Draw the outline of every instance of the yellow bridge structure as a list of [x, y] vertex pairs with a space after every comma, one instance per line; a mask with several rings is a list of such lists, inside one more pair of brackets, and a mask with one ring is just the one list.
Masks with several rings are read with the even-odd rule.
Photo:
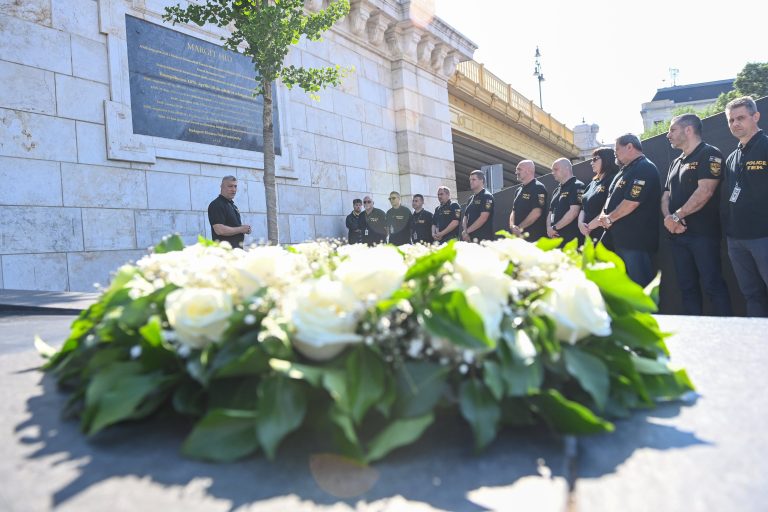
[[574, 144], [573, 131], [547, 113], [484, 67], [484, 65], [474, 61], [466, 61], [458, 64], [456, 72], [449, 81], [448, 86], [457, 186], [457, 190], [468, 190], [468, 173], [485, 165], [500, 163], [504, 165], [504, 179], [505, 187], [515, 183], [514, 170], [519, 160], [528, 159], [535, 161], [538, 173], [548, 173], [552, 162], [561, 157], [576, 158], [580, 152]]

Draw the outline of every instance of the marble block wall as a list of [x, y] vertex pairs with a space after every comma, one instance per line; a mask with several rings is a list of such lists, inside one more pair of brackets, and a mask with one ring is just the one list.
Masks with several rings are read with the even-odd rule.
[[[266, 237], [266, 207], [262, 182], [263, 156], [242, 151], [131, 134], [124, 19], [126, 13], [160, 25], [163, 8], [177, 0], [0, 0], [0, 216], [0, 288], [17, 289], [91, 291], [95, 283], [107, 284], [111, 272], [121, 264], [138, 258], [168, 233], [179, 233], [188, 243], [210, 234], [206, 206], [218, 193], [221, 176], [237, 175], [240, 187], [235, 201], [253, 232], [246, 242], [256, 242]], [[475, 45], [438, 19], [419, 24], [414, 21], [411, 2], [400, 0], [353, 0], [351, 13], [319, 43], [302, 42], [288, 55], [289, 63], [307, 66], [339, 64], [352, 70], [339, 87], [322, 91], [317, 102], [299, 89], [278, 88], [283, 154], [277, 166], [280, 239], [285, 243], [345, 235], [344, 220], [354, 198], [371, 193], [379, 207], [386, 209], [388, 192], [398, 189], [407, 197], [418, 192], [428, 197], [428, 206], [433, 206], [438, 185], [455, 186], [447, 84], [457, 62], [470, 58]], [[216, 42], [222, 33], [219, 28], [174, 27], [187, 34]], [[306, 1], [307, 9], [316, 9], [328, 2]]]

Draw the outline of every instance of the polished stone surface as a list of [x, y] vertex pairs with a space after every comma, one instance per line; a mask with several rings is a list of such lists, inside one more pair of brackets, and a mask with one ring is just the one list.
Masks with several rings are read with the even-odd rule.
[[[83, 510], [242, 511], [402, 511], [478, 511], [482, 510], [593, 511], [763, 510], [768, 498], [768, 443], [763, 426], [768, 418], [768, 399], [760, 387], [768, 360], [767, 320], [658, 317], [663, 329], [677, 333], [669, 340], [674, 362], [687, 368], [700, 393], [696, 399], [662, 406], [617, 423], [615, 434], [580, 439], [575, 461], [570, 459], [563, 441], [544, 432], [506, 431], [480, 456], [472, 452], [470, 431], [460, 422], [447, 417], [430, 429], [423, 440], [366, 469], [347, 466], [324, 454], [321, 441], [293, 435], [282, 445], [277, 462], [269, 462], [260, 456], [226, 466], [184, 460], [177, 452], [188, 425], [157, 418], [148, 423], [113, 428], [88, 441], [79, 433], [76, 422], [62, 420], [59, 413], [67, 397], [56, 390], [53, 380], [34, 370], [42, 362], [31, 346], [35, 333], [53, 344], [60, 343], [73, 316], [5, 313], [0, 318], [0, 421], [6, 434], [0, 442], [0, 509], [11, 511]], [[568, 478], [575, 478], [575, 489], [569, 493]]]

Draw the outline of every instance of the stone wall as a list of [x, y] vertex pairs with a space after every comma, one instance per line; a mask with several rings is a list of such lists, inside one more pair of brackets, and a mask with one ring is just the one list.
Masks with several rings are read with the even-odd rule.
[[[175, 232], [191, 243], [200, 235], [210, 236], [206, 205], [217, 196], [221, 177], [232, 173], [240, 178], [236, 202], [253, 231], [246, 243], [266, 238], [265, 203], [262, 180], [263, 156], [258, 153], [132, 134], [124, 20], [125, 13], [159, 24], [163, 7], [176, 1], [147, 0], [0, 0], [0, 213], [0, 288], [19, 289], [91, 291], [95, 282], [106, 283], [111, 272], [122, 263], [137, 258], [167, 234]], [[283, 154], [277, 161], [280, 242], [298, 242], [317, 237], [342, 236], [352, 199], [370, 192], [379, 207], [386, 209], [388, 192], [399, 189], [406, 196], [420, 191], [432, 206], [438, 185], [454, 185], [453, 157], [446, 81], [459, 61], [470, 58], [475, 45], [436, 18], [421, 26], [408, 0], [353, 0], [351, 13], [319, 43], [301, 43], [289, 55], [289, 62], [306, 66], [337, 64], [354, 69], [339, 88], [322, 91], [317, 102], [300, 90], [277, 87]], [[216, 43], [222, 33], [215, 27], [179, 27], [175, 29]], [[308, 0], [307, 9], [318, 9], [324, 2]]]

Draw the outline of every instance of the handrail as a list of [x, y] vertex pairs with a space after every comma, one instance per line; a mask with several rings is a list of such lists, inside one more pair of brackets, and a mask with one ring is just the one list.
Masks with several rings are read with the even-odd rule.
[[484, 65], [472, 60], [458, 63], [456, 71], [485, 90], [493, 94], [502, 101], [536, 122], [544, 126], [554, 134], [572, 144], [574, 143], [574, 135], [572, 130], [556, 120], [550, 115], [537, 106], [530, 100], [492, 73], [486, 69]]

